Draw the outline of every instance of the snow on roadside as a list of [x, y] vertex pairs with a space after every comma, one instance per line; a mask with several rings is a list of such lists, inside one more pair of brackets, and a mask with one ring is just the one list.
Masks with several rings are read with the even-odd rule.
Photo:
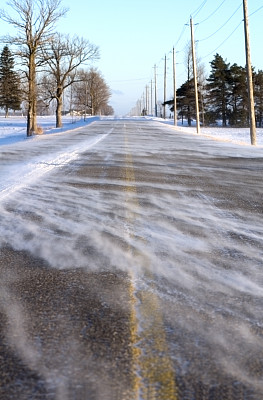
[[[64, 135], [64, 140], [61, 146], [61, 138], [58, 134], [64, 131], [81, 128], [84, 124], [88, 124], [97, 119], [97, 116], [86, 121], [81, 120], [77, 121], [75, 125], [69, 124], [65, 124], [64, 128], [58, 129], [47, 129], [47, 133], [58, 133], [53, 136], [52, 147], [48, 149], [44, 146], [39, 146], [39, 142], [33, 139], [46, 139], [47, 135], [35, 136], [26, 139], [25, 133], [25, 129], [21, 130], [16, 129], [21, 133], [14, 136], [13, 130], [3, 129], [6, 136], [2, 136], [2, 144], [7, 144], [2, 149], [2, 155], [0, 165], [0, 201], [4, 199], [13, 193], [27, 186], [40, 177], [56, 168], [59, 168], [78, 158], [81, 153], [93, 147], [111, 133], [112, 129], [102, 135], [84, 135], [81, 140], [74, 140], [75, 135]], [[25, 147], [28, 148], [27, 143], [19, 141], [25, 139], [32, 140], [29, 152], [25, 151]], [[17, 146], [11, 146], [17, 142]], [[11, 132], [9, 137], [7, 134]]]
[[[239, 128], [207, 127], [201, 127], [201, 131], [200, 136], [223, 142], [228, 142], [240, 145], [251, 145], [249, 128]], [[0, 117], [0, 146], [17, 142], [27, 139], [26, 134], [26, 117], [20, 117], [12, 116], [8, 118]], [[38, 117], [38, 124], [44, 129], [44, 134], [59, 133], [78, 128], [100, 119], [100, 117], [87, 117], [85, 122], [83, 117], [71, 116], [65, 116], [62, 118], [63, 124], [63, 128], [55, 128], [55, 116], [45, 116], [43, 117]], [[175, 128], [173, 124], [173, 119], [164, 120], [160, 118], [148, 117], [142, 117], [142, 118], [150, 119], [167, 125], [174, 129], [174, 130], [189, 134], [196, 134], [196, 128], [193, 123], [193, 127], [187, 127], [185, 120], [183, 126], [180, 120]], [[257, 128], [257, 147], [263, 147], [263, 128]], [[34, 138], [35, 136], [29, 138]]]
[[[0, 117], [0, 146], [17, 142], [27, 139], [26, 132], [26, 117], [16, 116], [6, 118], [4, 117]], [[63, 126], [62, 128], [55, 128], [55, 116], [45, 116], [43, 117], [38, 117], [37, 121], [39, 126], [44, 130], [44, 134], [59, 133], [78, 128], [91, 123], [94, 121], [99, 120], [99, 117], [87, 117], [85, 121], [83, 117], [69, 116], [65, 116], [62, 118]], [[35, 136], [28, 138], [32, 140]]]
[[[223, 127], [217, 126], [219, 127], [200, 127], [200, 136], [206, 137], [215, 140], [234, 143], [240, 145], [251, 145], [250, 136], [250, 132], [249, 128], [237, 128]], [[153, 120], [166, 124], [172, 127], [176, 130], [182, 132], [190, 134], [196, 134], [196, 127], [194, 123], [191, 127], [187, 126], [186, 120], [183, 126], [180, 120], [177, 126], [174, 126], [173, 119], [165, 120], [158, 118], [153, 118]], [[263, 128], [257, 128], [256, 132], [257, 134], [257, 147], [263, 147]]]

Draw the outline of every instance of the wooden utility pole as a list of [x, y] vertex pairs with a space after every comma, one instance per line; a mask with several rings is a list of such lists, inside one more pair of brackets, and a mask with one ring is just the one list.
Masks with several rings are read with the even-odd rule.
[[154, 65], [154, 71], [155, 87], [155, 117], [157, 117], [157, 76], [156, 69], [156, 65]]
[[178, 125], [177, 124], [177, 107], [176, 90], [176, 63], [175, 50], [173, 46], [173, 78], [174, 96], [174, 126]]
[[164, 76], [163, 93], [163, 117], [165, 120], [166, 116], [165, 112], [166, 104], [165, 106], [166, 98], [166, 56], [165, 54], [164, 61]]
[[[85, 104], [84, 117], [84, 121], [86, 121], [87, 107], [87, 80], [85, 80]], [[63, 93], [64, 95], [64, 92]]]
[[256, 145], [256, 124], [255, 120], [254, 99], [253, 89], [252, 74], [251, 61], [250, 52], [249, 29], [248, 19], [248, 15], [247, 0], [243, 0], [244, 25], [245, 37], [246, 62], [247, 80], [248, 90], [249, 108], [250, 130], [251, 143], [252, 145]]
[[150, 114], [153, 115], [153, 92], [152, 79], [151, 82], [151, 102], [150, 111], [151, 109]]
[[166, 55], [165, 54], [164, 67], [164, 99], [163, 114], [163, 118], [166, 119], [166, 104], [165, 106], [166, 98], [166, 85], [167, 73], [166, 69], [167, 71], [166, 63], [167, 63], [166, 59]]
[[141, 117], [142, 113], [142, 103], [141, 99], [139, 100], [138, 101], [138, 115], [140, 115]]
[[193, 24], [193, 20], [191, 16], [190, 20], [191, 34], [192, 54], [193, 69], [194, 79], [195, 96], [196, 112], [196, 126], [197, 132], [199, 135], [200, 131], [199, 108], [198, 92], [197, 75], [196, 64], [195, 45], [194, 37]]
[[146, 91], [145, 89], [146, 94], [145, 103], [145, 115], [148, 115], [148, 85], [146, 85]]

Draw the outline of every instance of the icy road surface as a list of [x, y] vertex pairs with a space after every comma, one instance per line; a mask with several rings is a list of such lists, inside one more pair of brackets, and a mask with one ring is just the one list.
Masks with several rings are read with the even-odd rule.
[[[11, 374], [3, 365], [0, 372], [5, 376], [0, 392], [9, 398], [56, 399], [154, 399], [179, 400], [238, 399], [261, 400], [263, 391], [263, 260], [262, 225], [263, 165], [262, 148], [235, 145], [179, 132], [158, 122], [124, 119], [99, 121], [74, 131], [40, 137], [1, 147], [0, 194], [1, 222], [1, 281], [0, 312], [7, 327], [1, 334], [1, 339], [35, 376]], [[70, 314], [72, 305], [63, 296], [63, 315], [56, 317], [36, 295], [29, 282], [36, 285], [43, 298], [52, 286], [49, 307], [60, 307], [56, 290], [81, 292], [80, 304], [74, 303], [74, 314]], [[56, 319], [69, 334], [70, 351], [62, 351], [64, 334], [56, 340], [46, 339], [56, 333]], [[86, 304], [94, 318], [81, 316], [81, 331], [77, 333], [78, 325], [73, 318], [81, 304]], [[54, 319], [44, 329], [33, 312], [33, 304], [40, 308], [42, 321], [51, 313]], [[41, 277], [34, 284], [34, 260], [42, 260]], [[22, 266], [26, 270], [27, 284], [19, 285]], [[0, 346], [0, 361], [11, 359]], [[88, 346], [89, 359], [81, 357], [83, 345]], [[84, 271], [90, 278], [76, 278], [77, 271]], [[109, 305], [99, 299], [106, 289]], [[114, 365], [124, 357], [125, 368]], [[118, 344], [119, 354], [112, 351], [113, 342]], [[114, 306], [123, 319], [117, 322]], [[97, 284], [99, 289], [91, 300], [91, 295]], [[52, 276], [48, 285], [45, 274]], [[68, 282], [61, 289], [60, 280]], [[111, 333], [106, 345], [106, 332]], [[100, 339], [100, 351], [96, 346]]]

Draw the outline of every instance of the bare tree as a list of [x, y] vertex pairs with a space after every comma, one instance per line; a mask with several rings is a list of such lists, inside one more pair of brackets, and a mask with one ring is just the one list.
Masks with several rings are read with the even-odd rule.
[[27, 135], [30, 136], [37, 130], [37, 113], [36, 106], [37, 102], [36, 89], [36, 75], [37, 67], [44, 61], [39, 58], [40, 54], [40, 48], [49, 41], [53, 34], [53, 30], [56, 22], [61, 16], [65, 15], [68, 10], [61, 7], [61, 0], [10, 0], [7, 4], [11, 7], [13, 11], [11, 15], [4, 10], [0, 10], [0, 19], [14, 26], [17, 31], [17, 36], [12, 36], [8, 35], [1, 39], [4, 42], [18, 46], [20, 55], [26, 68], [26, 74], [28, 85], [28, 100], [27, 123]]
[[64, 90], [78, 80], [78, 67], [88, 61], [94, 60], [99, 58], [98, 47], [92, 44], [87, 40], [77, 36], [71, 37], [67, 35], [56, 34], [49, 43], [48, 46], [44, 46], [42, 49], [44, 57], [49, 67], [47, 79], [46, 77], [46, 88], [49, 94], [50, 99], [56, 99], [56, 127], [62, 127], [62, 120], [63, 94]]
[[92, 68], [88, 71], [81, 70], [78, 75], [79, 77], [79, 82], [75, 85], [74, 90], [74, 98], [76, 103], [81, 110], [85, 109], [85, 114], [87, 107], [90, 111], [90, 115], [95, 115], [107, 109], [109, 113], [108, 102], [111, 95], [110, 90], [101, 73], [95, 68]]
[[108, 104], [104, 106], [103, 106], [101, 110], [102, 115], [108, 116], [113, 115], [114, 115], [114, 110], [112, 106]]

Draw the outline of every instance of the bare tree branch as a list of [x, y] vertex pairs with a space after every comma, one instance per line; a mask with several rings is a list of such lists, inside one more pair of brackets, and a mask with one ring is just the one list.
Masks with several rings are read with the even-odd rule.
[[77, 78], [77, 70], [80, 65], [84, 65], [86, 62], [95, 60], [99, 58], [99, 54], [98, 47], [92, 44], [87, 40], [75, 36], [71, 38], [69, 35], [56, 34], [51, 38], [49, 42], [42, 46], [42, 59], [46, 60], [48, 67], [48, 71], [51, 75], [50, 81], [55, 82], [53, 93], [53, 98], [57, 100], [56, 117], [56, 126], [59, 127], [62, 125], [61, 117], [62, 107], [62, 99], [64, 90], [75, 82]]

